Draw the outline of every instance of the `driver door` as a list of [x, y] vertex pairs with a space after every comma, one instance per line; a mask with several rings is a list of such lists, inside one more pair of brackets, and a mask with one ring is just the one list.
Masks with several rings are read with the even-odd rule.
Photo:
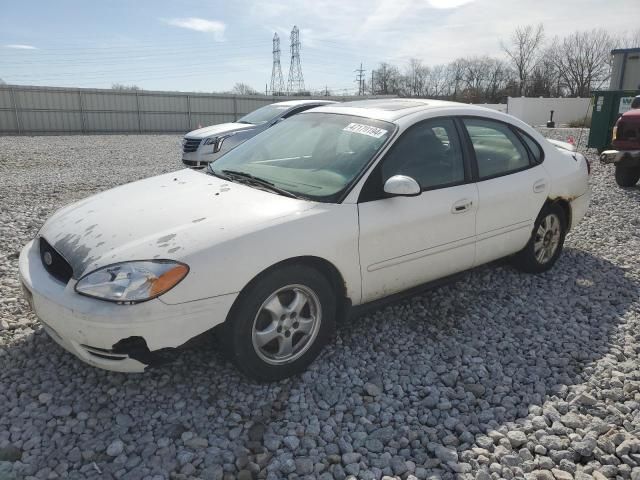
[[[478, 190], [471, 177], [471, 170], [455, 124], [451, 118], [444, 117], [427, 120], [412, 126], [400, 137], [372, 172], [361, 193], [358, 206], [360, 231], [359, 247], [364, 303], [473, 267], [475, 253], [475, 224], [478, 205]], [[389, 196], [383, 192], [384, 181], [395, 175], [405, 175], [416, 179], [422, 190], [418, 196]]]

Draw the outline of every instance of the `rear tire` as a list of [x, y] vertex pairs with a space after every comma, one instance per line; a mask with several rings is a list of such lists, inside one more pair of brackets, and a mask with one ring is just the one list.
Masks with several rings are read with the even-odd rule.
[[633, 167], [617, 165], [615, 167], [615, 178], [618, 185], [622, 187], [631, 187], [635, 185], [640, 179], [640, 167]]
[[302, 372], [315, 359], [332, 336], [335, 329], [336, 305], [336, 295], [328, 279], [318, 271], [308, 266], [293, 264], [267, 272], [255, 280], [240, 294], [223, 326], [223, 339], [230, 358], [241, 372], [257, 381], [276, 381]]
[[514, 266], [523, 272], [532, 273], [541, 273], [546, 271], [553, 267], [558, 258], [561, 254], [567, 230], [567, 219], [563, 208], [556, 204], [549, 204], [544, 207], [536, 220], [530, 240], [524, 248], [516, 254], [513, 260]]

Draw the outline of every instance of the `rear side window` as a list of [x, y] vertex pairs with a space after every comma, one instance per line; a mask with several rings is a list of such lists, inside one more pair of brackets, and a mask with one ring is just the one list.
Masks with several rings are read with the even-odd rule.
[[505, 124], [491, 120], [472, 118], [464, 118], [463, 121], [472, 142], [477, 162], [480, 180], [499, 176], [522, 170], [530, 166], [529, 157], [527, 150], [516, 134]]
[[535, 164], [539, 164], [542, 163], [544, 156], [543, 152], [539, 144], [528, 135], [522, 131], [518, 130], [522, 139], [523, 139], [532, 155], [532, 159]]

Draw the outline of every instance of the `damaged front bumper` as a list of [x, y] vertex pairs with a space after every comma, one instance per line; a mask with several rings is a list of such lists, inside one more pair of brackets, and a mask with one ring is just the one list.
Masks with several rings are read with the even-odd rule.
[[605, 164], [612, 164], [626, 166], [640, 166], [640, 150], [621, 150], [623, 151], [615, 150], [607, 150], [602, 152], [600, 156], [600, 161]]
[[36, 243], [32, 241], [22, 250], [19, 261], [19, 272], [26, 298], [48, 334], [58, 344], [88, 364], [104, 369], [123, 372], [142, 372], [149, 366], [164, 363], [172, 359], [175, 349], [224, 321], [237, 295], [230, 294], [179, 304], [166, 304], [160, 297], [146, 302], [132, 305], [123, 305], [91, 298], [77, 294], [74, 289], [76, 281], [72, 279], [66, 284], [55, 279], [44, 269]]

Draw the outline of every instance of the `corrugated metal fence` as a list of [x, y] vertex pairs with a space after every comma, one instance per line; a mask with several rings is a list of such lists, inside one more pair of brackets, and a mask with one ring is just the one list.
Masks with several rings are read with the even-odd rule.
[[[269, 103], [291, 99], [308, 99], [313, 97], [242, 96], [218, 94], [148, 91], [124, 91], [116, 90], [0, 85], [0, 135], [93, 134], [126, 133], [183, 133], [203, 126], [233, 121], [245, 114]], [[345, 101], [364, 97], [318, 97], [323, 99]]]

